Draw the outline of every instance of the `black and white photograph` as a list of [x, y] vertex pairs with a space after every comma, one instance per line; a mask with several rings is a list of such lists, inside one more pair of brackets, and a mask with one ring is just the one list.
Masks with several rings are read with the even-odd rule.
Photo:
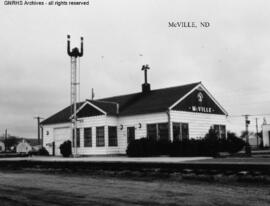
[[103, 206], [153, 206], [266, 206], [270, 205], [270, 2], [265, 0], [67, 0], [1, 0], [0, 7], [0, 73], [0, 206], [88, 206], [92, 205]]

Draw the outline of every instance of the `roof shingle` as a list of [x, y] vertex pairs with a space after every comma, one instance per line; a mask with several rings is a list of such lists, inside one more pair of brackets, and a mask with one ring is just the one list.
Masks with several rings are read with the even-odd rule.
[[[162, 112], [166, 111], [170, 106], [186, 94], [201, 82], [196, 83], [190, 84], [174, 87], [153, 90], [147, 93], [136, 93], [125, 95], [111, 97], [107, 98], [103, 98], [98, 100], [86, 100], [98, 107], [104, 111], [109, 115], [117, 116], [116, 115], [122, 116], [142, 114]], [[42, 122], [43, 125], [47, 124], [51, 124], [68, 122], [71, 115], [71, 110], [69, 106], [64, 109], [48, 118]], [[78, 108], [85, 102], [81, 102], [77, 104], [77, 108]], [[119, 106], [119, 112], [117, 115], [117, 103]]]

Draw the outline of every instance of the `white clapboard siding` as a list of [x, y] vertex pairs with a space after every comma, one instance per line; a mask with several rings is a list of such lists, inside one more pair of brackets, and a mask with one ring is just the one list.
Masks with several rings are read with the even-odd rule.
[[[145, 138], [147, 134], [147, 124], [156, 123], [163, 123], [168, 122], [168, 117], [166, 113], [167, 112], [162, 113], [158, 113], [141, 115], [137, 115], [122, 117], [119, 118], [119, 126], [120, 128], [122, 124], [124, 129], [120, 130], [119, 128], [119, 139], [121, 139], [120, 151], [121, 153], [125, 153], [126, 152], [127, 144], [127, 127], [135, 127], [135, 139]], [[141, 124], [141, 128], [139, 128], [140, 123]]]
[[[80, 146], [78, 149], [78, 153], [82, 155], [92, 155], [113, 154], [118, 154], [120, 153], [119, 149], [119, 145], [122, 143], [118, 137], [118, 146], [113, 147], [109, 146], [108, 145], [108, 126], [116, 126], [118, 129], [118, 121], [116, 117], [114, 117], [103, 115], [99, 115], [101, 116], [97, 116], [82, 118], [79, 119], [78, 128], [80, 128]], [[98, 126], [104, 126], [105, 140], [105, 146], [101, 147], [97, 147], [96, 144], [96, 127], [100, 127]], [[91, 127], [92, 129], [92, 147], [84, 147], [84, 128], [88, 128], [86, 127]]]
[[[82, 155], [90, 155], [113, 154], [125, 154], [127, 147], [127, 127], [135, 127], [135, 138], [138, 139], [146, 137], [147, 133], [147, 124], [156, 123], [164, 123], [168, 122], [168, 115], [167, 112], [139, 115], [115, 117], [104, 115], [90, 117], [80, 118], [78, 122], [78, 127], [80, 130], [80, 146], [78, 149], [78, 153]], [[211, 126], [215, 124], [227, 125], [227, 119], [225, 115], [206, 114], [202, 113], [185, 112], [172, 110], [170, 112], [171, 122], [183, 122], [189, 124], [189, 132], [190, 138], [195, 138], [204, 137], [208, 131]], [[61, 128], [70, 127], [70, 122], [65, 124], [45, 125], [44, 128], [44, 145], [48, 150], [51, 154], [53, 149], [46, 145], [57, 139], [58, 138], [54, 136], [54, 132], [58, 137], [61, 132], [57, 133]], [[117, 126], [118, 146], [114, 147], [108, 146], [108, 126]], [[105, 147], [96, 147], [96, 127], [100, 126], [104, 126], [105, 130]], [[84, 128], [92, 127], [92, 147], [84, 147]], [[64, 138], [59, 137], [63, 142]], [[68, 135], [67, 139], [71, 137]]]
[[[71, 141], [71, 136], [70, 123], [63, 123], [59, 124], [45, 125], [43, 127], [43, 145], [48, 151], [51, 156], [53, 153], [53, 151], [52, 142], [57, 142], [57, 144], [62, 144], [59, 142], [65, 142], [63, 141], [70, 139]], [[55, 136], [59, 134], [58, 131], [60, 131], [60, 132], [60, 134], [64, 132], [63, 131], [63, 130], [67, 130], [70, 132], [65, 132], [65, 134], [64, 135], [59, 135], [62, 137], [58, 138]], [[61, 151], [55, 151], [58, 153]], [[56, 148], [60, 146], [58, 145], [57, 145]], [[67, 136], [66, 138], [64, 137]], [[62, 130], [62, 132], [61, 131], [60, 130]]]
[[203, 113], [187, 112], [179, 111], [175, 111], [173, 110], [170, 112], [171, 116], [171, 122], [179, 122], [188, 123], [189, 125], [189, 137], [192, 138], [197, 138], [204, 137], [208, 132], [211, 126], [215, 124], [223, 125], [227, 125], [227, 120], [226, 115], [207, 114]]

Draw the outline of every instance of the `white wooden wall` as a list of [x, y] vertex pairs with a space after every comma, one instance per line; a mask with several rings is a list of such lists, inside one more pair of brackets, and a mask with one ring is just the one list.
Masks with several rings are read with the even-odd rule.
[[[101, 116], [97, 116], [85, 118], [81, 118], [78, 120], [82, 120], [82, 122], [77, 124], [79, 129], [80, 127], [80, 148], [78, 148], [78, 153], [84, 155], [92, 155], [111, 154], [116, 154], [120, 153], [119, 150], [119, 146], [114, 147], [110, 146], [108, 146], [108, 126], [114, 126], [118, 127], [117, 123], [117, 119], [118, 118], [104, 115], [99, 115]], [[101, 147], [97, 147], [96, 144], [96, 127], [100, 127], [98, 126], [104, 126], [105, 140], [105, 146]], [[84, 129], [82, 129], [87, 127], [91, 127], [92, 129], [92, 147], [84, 147]], [[120, 141], [119, 137], [118, 140], [118, 146], [120, 142]]]
[[209, 114], [189, 112], [177, 111], [172, 110], [171, 112], [170, 110], [171, 118], [171, 122], [179, 122], [188, 123], [189, 125], [189, 138], [194, 138], [194, 139], [202, 137], [203, 138], [208, 132], [211, 126], [215, 124], [226, 125], [227, 125], [227, 117], [224, 115]]
[[[104, 115], [99, 115], [101, 116], [97, 116], [85, 118], [80, 118], [77, 126], [80, 130], [80, 147], [78, 147], [78, 154], [85, 155], [113, 154], [117, 154], [120, 153], [119, 146], [116, 147], [108, 146], [108, 126], [117, 126], [117, 118]], [[56, 148], [56, 155], [61, 155], [59, 148], [60, 144], [67, 140], [71, 140], [71, 136], [70, 123], [65, 124], [61, 124], [45, 125], [43, 131], [43, 139], [44, 137], [43, 146], [50, 152], [48, 153], [52, 154], [52, 146], [49, 146], [54, 140], [56, 144], [55, 146]], [[101, 147], [96, 147], [96, 127], [100, 126], [104, 126], [105, 138], [105, 146]], [[92, 127], [92, 147], [84, 147], [84, 129], [82, 129], [88, 127]], [[122, 144], [121, 143], [121, 139], [118, 138], [118, 145]], [[119, 133], [119, 127], [117, 131]]]
[[[164, 123], [168, 122], [168, 117], [166, 113], [162, 113], [158, 113], [142, 115], [138, 115], [123, 117], [119, 118], [119, 122], [118, 120], [119, 126], [123, 124], [123, 128], [121, 131], [119, 128], [119, 139], [121, 139], [121, 145], [119, 145], [121, 153], [126, 153], [127, 143], [127, 127], [135, 127], [135, 137], [136, 139], [145, 138], [147, 134], [147, 124], [156, 123]], [[141, 128], [139, 128], [139, 124], [141, 124]]]
[[[55, 141], [56, 143], [56, 154], [59, 155], [60, 155], [59, 147], [61, 143], [67, 140], [71, 140], [71, 136], [70, 123], [65, 123], [61, 124], [43, 125], [43, 145], [48, 151], [51, 156], [52, 154], [52, 149], [53, 151], [52, 142]], [[61, 130], [66, 134], [62, 135], [56, 136], [57, 131], [58, 131]], [[67, 130], [66, 131], [66, 132], [63, 131]]]
[[[90, 155], [113, 154], [125, 154], [127, 146], [127, 127], [135, 127], [135, 138], [139, 139], [147, 136], [147, 124], [156, 123], [164, 123], [168, 122], [168, 114], [165, 112], [159, 113], [121, 117], [120, 118], [103, 115], [91, 117], [83, 118], [79, 118], [78, 128], [80, 128], [80, 146], [78, 149], [78, 153], [82, 155]], [[211, 126], [215, 124], [227, 125], [227, 119], [225, 115], [220, 115], [175, 111], [171, 110], [170, 113], [171, 118], [171, 122], [184, 122], [189, 124], [189, 134], [190, 138], [195, 138], [204, 137], [208, 131]], [[48, 125], [44, 126], [43, 134], [44, 140], [44, 145], [49, 152], [52, 153], [52, 148], [45, 145], [55, 140], [54, 134], [55, 129], [69, 127], [71, 123], [67, 123], [63, 124]], [[117, 126], [118, 146], [114, 147], [108, 146], [108, 126]], [[105, 147], [96, 147], [96, 127], [100, 126], [105, 126]], [[92, 147], [84, 147], [84, 136], [83, 132], [85, 127], [92, 127]], [[50, 131], [48, 135], [46, 135], [46, 131]], [[172, 126], [171, 128], [171, 135], [172, 133]], [[66, 138], [70, 139], [70, 136]]]

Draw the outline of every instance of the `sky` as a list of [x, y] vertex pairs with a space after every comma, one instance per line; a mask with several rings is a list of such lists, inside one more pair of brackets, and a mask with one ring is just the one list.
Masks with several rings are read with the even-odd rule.
[[[250, 131], [255, 130], [255, 118], [258, 118], [259, 130], [264, 116], [270, 123], [270, 77], [269, 73], [270, 63], [270, 2], [266, 0], [241, 0], [237, 1], [229, 0], [225, 1], [217, 0], [181, 0], [90, 0], [88, 6], [25, 6], [4, 5], [4, 0], [0, 5], [0, 54], [1, 58], [0, 65], [0, 135], [7, 129], [10, 134], [31, 138], [37, 138], [37, 124], [34, 116], [40, 116], [46, 118], [70, 104], [70, 60], [66, 52], [66, 35], [71, 34], [71, 47], [79, 46], [80, 35], [84, 37], [85, 54], [80, 61], [80, 99], [84, 100], [91, 97], [91, 88], [94, 88], [96, 99], [141, 91], [143, 80], [142, 64], [149, 64], [148, 78], [152, 89], [163, 88], [201, 81], [230, 115], [228, 119], [228, 129], [238, 133], [245, 128], [243, 114], [250, 114]], [[194, 22], [198, 25], [202, 22], [210, 22], [210, 27], [184, 28], [173, 28], [168, 26], [169, 22]]]

